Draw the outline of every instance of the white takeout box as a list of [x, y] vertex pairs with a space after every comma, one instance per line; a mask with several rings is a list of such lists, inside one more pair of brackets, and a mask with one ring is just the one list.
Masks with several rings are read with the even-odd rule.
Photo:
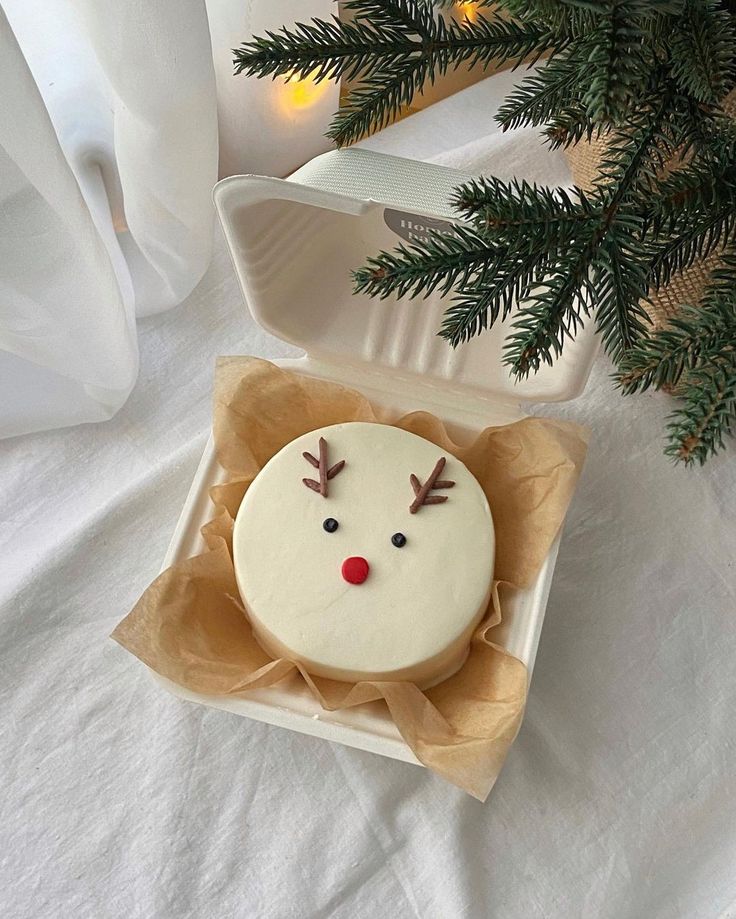
[[[305, 350], [304, 357], [275, 362], [296, 373], [340, 383], [360, 391], [375, 404], [400, 413], [424, 409], [443, 419], [456, 442], [467, 442], [486, 426], [508, 423], [523, 417], [521, 401], [550, 402], [572, 399], [583, 390], [597, 347], [597, 337], [589, 327], [566, 345], [562, 359], [515, 385], [501, 359], [506, 329], [500, 324], [453, 351], [436, 333], [448, 301], [435, 294], [428, 299], [378, 300], [352, 294], [351, 271], [372, 255], [422, 235], [426, 227], [454, 216], [448, 202], [453, 189], [469, 177], [455, 170], [358, 149], [326, 153], [308, 163], [286, 180], [251, 175], [226, 178], [215, 187], [215, 202], [245, 300], [255, 321], [274, 335]], [[157, 675], [156, 679], [181, 698], [409, 762], [419, 763], [380, 702], [335, 712], [325, 712], [299, 678], [237, 696], [209, 696], [191, 692]], [[531, 676], [559, 544], [558, 535], [532, 587], [504, 598], [504, 621], [493, 638], [526, 664]], [[213, 515], [207, 489], [224, 478], [210, 438], [164, 561], [164, 568], [204, 550], [199, 528]]]

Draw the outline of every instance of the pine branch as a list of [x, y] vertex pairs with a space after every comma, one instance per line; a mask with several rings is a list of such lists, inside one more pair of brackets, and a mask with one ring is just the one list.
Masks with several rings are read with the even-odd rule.
[[719, 160], [736, 142], [736, 126], [732, 118], [725, 113], [721, 105], [712, 105], [703, 103], [673, 88], [672, 111], [667, 129], [671, 138], [671, 147], [677, 151], [677, 158], [684, 164], [694, 157], [706, 160]]
[[640, 256], [649, 258], [648, 272], [651, 286], [658, 287], [667, 284], [673, 276], [689, 268], [695, 261], [726, 247], [732, 238], [736, 228], [736, 147], [729, 144], [723, 147], [723, 156], [716, 160], [700, 158], [658, 182], [643, 213], [642, 238], [647, 240], [641, 245]]
[[629, 16], [643, 21], [653, 30], [655, 26], [652, 21], [663, 17], [680, 15], [684, 5], [684, 0], [563, 0], [504, 0], [501, 4], [508, 13], [521, 19], [532, 19], [544, 22], [557, 31], [564, 31], [578, 38], [588, 35], [600, 19], [609, 15], [614, 8], [620, 10]]
[[560, 54], [552, 59], [518, 84], [507, 97], [495, 116], [504, 131], [526, 125], [535, 126], [548, 123], [563, 105], [574, 103], [582, 99], [583, 89], [580, 80], [581, 75], [577, 62], [568, 54]]
[[434, 16], [431, 8], [431, 4], [421, 0], [343, 0], [343, 9], [356, 17], [387, 25], [397, 24], [426, 38], [430, 38], [433, 32]]
[[392, 67], [374, 69], [370, 85], [360, 83], [350, 92], [334, 117], [327, 132], [327, 136], [333, 139], [338, 146], [343, 146], [384, 127], [407, 105], [428, 77], [428, 65], [425, 59], [417, 58]]
[[311, 76], [315, 81], [340, 79], [359, 80], [335, 118], [328, 133], [339, 145], [347, 144], [386, 125], [408, 104], [422, 85], [461, 65], [470, 68], [513, 60], [518, 62], [554, 47], [563, 47], [565, 41], [538, 24], [486, 19], [479, 15], [475, 22], [449, 20], [435, 16], [430, 5], [420, 0], [350, 0], [347, 7], [357, 17], [351, 22], [317, 20], [255, 38], [235, 51], [235, 72], [262, 77], [286, 75]]
[[652, 200], [647, 217], [647, 228], [656, 236], [666, 233], [672, 234], [691, 227], [691, 222], [701, 216], [712, 215], [715, 210], [736, 210], [736, 144], [727, 151], [724, 150], [717, 160], [700, 159], [672, 173], [667, 177], [658, 181], [656, 197]]
[[722, 158], [715, 160], [701, 159], [677, 171], [658, 183], [657, 194], [645, 214], [645, 226], [649, 246], [653, 251], [649, 267], [650, 282], [658, 287], [669, 282], [674, 275], [687, 269], [696, 261], [725, 248], [729, 245], [736, 231], [736, 145], [724, 145]]
[[590, 239], [571, 248], [559, 259], [554, 271], [547, 277], [519, 311], [512, 325], [513, 331], [506, 339], [504, 360], [517, 378], [527, 377], [530, 371], [537, 371], [542, 363], [550, 364], [561, 354], [565, 339], [573, 337], [583, 323], [583, 315], [589, 316], [596, 295], [590, 283], [590, 267], [600, 241], [596, 231]]
[[719, 8], [719, 3], [714, 0], [687, 0], [683, 12], [670, 39], [671, 72], [680, 89], [700, 102], [716, 104], [734, 85], [736, 74], [734, 63], [736, 59], [736, 39], [730, 15]]
[[524, 182], [514, 181], [507, 183], [497, 179], [477, 179], [457, 189], [455, 203], [461, 213], [472, 220], [484, 238], [492, 239], [494, 256], [480, 277], [474, 277], [458, 286], [457, 295], [445, 314], [440, 334], [455, 347], [491, 326], [500, 318], [505, 319], [514, 305], [526, 298], [531, 288], [542, 283], [561, 247], [566, 247], [600, 221], [601, 210], [578, 189], [573, 192], [575, 200], [564, 190], [551, 190]]
[[566, 107], [578, 110], [585, 129], [590, 130], [588, 123], [599, 125], [621, 119], [637, 99], [644, 96], [650, 87], [651, 74], [655, 64], [654, 31], [646, 16], [636, 12], [633, 4], [610, 2], [589, 5], [597, 12], [584, 31], [577, 35], [569, 22], [566, 35], [577, 38], [563, 55], [554, 57], [547, 65], [521, 83], [509, 96], [497, 114], [497, 120], [506, 129], [526, 124], [541, 124], [551, 122]]
[[602, 336], [605, 349], [614, 361], [618, 361], [647, 333], [650, 320], [641, 303], [648, 295], [648, 277], [645, 265], [638, 260], [635, 253], [636, 243], [632, 234], [618, 227], [606, 235], [605, 240], [597, 252], [592, 265], [592, 284], [596, 294], [596, 325]]
[[435, 74], [441, 74], [451, 67], [455, 68], [463, 64], [469, 69], [481, 64], [484, 68], [493, 63], [496, 67], [510, 60], [520, 62], [532, 55], [538, 55], [551, 50], [565, 47], [566, 40], [537, 24], [486, 18], [479, 15], [475, 21], [447, 22], [440, 18], [435, 21], [433, 36], [425, 42], [422, 51]]
[[367, 21], [343, 22], [334, 17], [332, 21], [314, 19], [309, 23], [298, 23], [291, 29], [285, 27], [277, 32], [267, 32], [265, 37], [255, 37], [234, 51], [234, 73], [260, 77], [294, 76], [302, 78], [310, 76], [317, 82], [324, 80], [354, 79], [361, 72], [377, 66], [390, 66], [417, 52], [417, 43], [406, 30], [395, 25]]
[[[457, 239], [434, 233], [428, 241], [400, 248], [394, 256], [384, 253], [355, 274], [356, 290], [380, 296], [428, 293], [439, 287], [445, 293], [455, 285], [460, 293], [447, 312], [440, 334], [456, 345], [507, 315], [514, 296], [525, 295], [507, 345], [506, 360], [521, 377], [561, 353], [565, 338], [575, 333], [596, 297], [591, 279], [600, 282], [600, 311], [598, 321], [607, 349], [617, 358], [644, 333], [644, 313], [638, 302], [647, 292], [648, 272], [632, 256], [636, 235], [641, 229], [641, 218], [621, 210], [653, 155], [665, 102], [660, 103], [653, 120], [638, 120], [627, 134], [620, 131], [605, 162], [607, 184], [590, 199], [577, 189], [573, 196], [520, 182], [507, 183], [494, 179], [475, 180], [458, 189], [455, 203], [466, 217], [472, 218], [476, 231], [463, 230]], [[533, 283], [539, 288], [527, 297]]]
[[392, 294], [402, 297], [408, 294], [413, 298], [419, 295], [427, 296], [437, 289], [445, 295], [455, 285], [467, 285], [472, 277], [482, 277], [486, 267], [492, 266], [501, 253], [501, 248], [480, 235], [472, 228], [456, 225], [452, 234], [431, 230], [426, 240], [408, 245], [400, 245], [391, 253], [384, 252], [367, 260], [366, 265], [353, 273], [354, 291], [383, 299]]
[[583, 140], [590, 142], [594, 136], [598, 139], [601, 134], [602, 126], [595, 124], [589, 117], [582, 103], [576, 100], [565, 105], [549, 117], [543, 133], [548, 142], [550, 149], [566, 148]]
[[724, 447], [724, 437], [731, 434], [736, 424], [736, 363], [727, 367], [716, 365], [701, 368], [693, 372], [683, 395], [684, 405], [670, 416], [671, 420], [667, 427], [669, 441], [664, 453], [689, 466], [697, 462], [701, 464]]
[[506, 247], [500, 247], [493, 261], [487, 265], [482, 275], [456, 287], [457, 293], [444, 315], [439, 335], [456, 347], [492, 326], [499, 318], [506, 319], [515, 305], [526, 297], [534, 285], [542, 281], [551, 264], [550, 258], [541, 254], [530, 264], [526, 251], [520, 252], [513, 244]]
[[555, 192], [523, 182], [504, 183], [499, 180], [476, 180], [458, 189], [457, 201], [466, 215], [474, 219], [475, 230], [458, 224], [455, 236], [434, 231], [428, 239], [373, 258], [354, 275], [356, 291], [384, 298], [390, 294], [427, 296], [436, 289], [446, 294], [454, 286], [458, 294], [447, 311], [439, 334], [455, 346], [507, 315], [514, 304], [524, 297], [534, 283], [543, 283], [544, 276], [559, 248], [569, 246], [591, 223], [597, 227], [602, 212], [579, 190], [575, 201], [564, 191]]
[[[605, 349], [617, 358], [644, 333], [644, 312], [638, 304], [648, 287], [648, 272], [628, 258], [635, 245], [634, 236], [641, 226], [641, 219], [623, 209], [633, 192], [640, 187], [642, 174], [649, 177], [666, 105], [665, 96], [648, 119], [636, 119], [628, 133], [621, 131], [616, 135], [602, 166], [602, 177], [592, 203], [602, 207], [600, 219], [590, 223], [566, 255], [559, 249], [555, 274], [520, 309], [513, 327], [518, 330], [508, 339], [506, 358], [516, 376], [524, 376], [544, 363], [550, 364], [562, 351], [565, 339], [573, 336], [595, 302], [599, 304], [598, 328], [602, 331]], [[593, 285], [594, 280], [600, 283], [600, 291]]]
[[331, 125], [328, 134], [340, 147], [387, 125], [411, 100], [425, 82], [433, 83], [436, 78], [462, 65], [469, 69], [477, 66], [488, 67], [492, 61], [498, 65], [510, 59], [520, 61], [547, 48], [552, 38], [548, 32], [536, 26], [503, 21], [491, 21], [480, 16], [473, 22], [447, 22], [440, 18], [433, 22], [431, 34], [422, 36], [400, 65], [395, 59], [386, 65], [374, 66], [369, 74], [363, 74], [361, 81], [349, 95]]
[[670, 282], [673, 276], [682, 272], [691, 267], [696, 260], [704, 259], [716, 252], [723, 250], [733, 242], [736, 237], [736, 213], [731, 208], [721, 208], [710, 213], [692, 217], [689, 224], [682, 226], [677, 233], [664, 240], [658, 239], [649, 243], [654, 252], [648, 267], [651, 286], [658, 288]]
[[518, 235], [519, 231], [533, 227], [538, 230], [544, 230], [550, 239], [559, 234], [567, 238], [577, 226], [601, 218], [603, 211], [600, 201], [592, 202], [582, 190], [551, 189], [524, 181], [514, 180], [508, 182], [495, 178], [480, 177], [460, 186], [456, 191], [451, 202], [461, 215], [470, 220], [480, 229], [494, 234], [494, 238], [504, 237], [509, 234]]
[[555, 31], [566, 31], [570, 32], [584, 29], [590, 26], [594, 15], [576, 0], [504, 0], [502, 7], [509, 15], [524, 21], [532, 20], [542, 22]]
[[645, 92], [654, 60], [653, 50], [648, 43], [650, 36], [632, 16], [625, 4], [612, 4], [609, 12], [583, 40], [576, 50], [577, 59], [586, 61], [586, 85], [581, 101], [590, 119], [597, 124], [618, 121], [625, 116], [629, 107]]
[[725, 365], [736, 360], [736, 255], [729, 254], [724, 256], [721, 266], [713, 271], [707, 290], [699, 306], [683, 305], [679, 314], [671, 319], [667, 327], [660, 329], [628, 351], [621, 362], [616, 379], [626, 394], [651, 388], [675, 387], [685, 372], [693, 371], [709, 365], [721, 364]]
[[666, 453], [685, 464], [702, 463], [723, 447], [725, 435], [730, 434], [736, 422], [736, 253], [725, 255], [722, 267], [714, 271], [708, 290], [699, 306], [683, 306], [679, 314], [671, 320], [669, 326], [656, 332], [627, 353], [621, 363], [616, 379], [625, 393], [680, 385], [683, 405], [670, 416]]
[[630, 114], [625, 125], [612, 132], [593, 187], [609, 199], [611, 220], [630, 197], [650, 193], [652, 185], [656, 183], [658, 170], [662, 168], [665, 158], [674, 152], [665, 127], [673, 97], [668, 89], [657, 82], [655, 75], [651, 100], [635, 113]]

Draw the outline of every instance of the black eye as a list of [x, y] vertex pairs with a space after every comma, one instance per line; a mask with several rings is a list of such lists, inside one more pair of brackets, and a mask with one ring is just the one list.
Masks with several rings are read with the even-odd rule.
[[333, 533], [337, 530], [339, 525], [337, 520], [331, 517], [325, 519], [323, 523], [323, 529], [329, 533]]
[[397, 532], [391, 537], [391, 541], [394, 546], [398, 548], [402, 547], [406, 544], [407, 540], [405, 535], [401, 532]]

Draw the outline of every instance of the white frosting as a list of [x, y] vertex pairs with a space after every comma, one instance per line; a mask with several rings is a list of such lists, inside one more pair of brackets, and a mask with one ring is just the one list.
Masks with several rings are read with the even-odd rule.
[[[410, 680], [425, 688], [453, 674], [464, 662], [472, 633], [488, 605], [493, 571], [495, 539], [489, 506], [479, 483], [461, 462], [425, 439], [391, 426], [356, 422], [323, 427], [289, 443], [269, 461], [248, 489], [236, 518], [233, 541], [236, 578], [257, 640], [270, 655], [298, 660], [313, 674], [354, 682], [363, 679]], [[431, 492], [448, 498], [444, 503], [424, 505], [413, 515], [408, 510], [414, 498], [410, 474], [424, 484], [442, 455], [448, 459], [439, 479], [455, 481], [454, 487]], [[318, 457], [320, 436], [326, 440], [329, 466], [345, 459], [345, 467], [329, 481], [327, 498], [305, 486], [303, 478], [319, 479], [318, 473], [303, 456], [304, 450]], [[364, 557], [370, 570], [363, 584], [348, 583], [340, 572], [345, 558]], [[397, 531], [406, 535], [406, 545], [397, 549], [390, 539]], [[322, 527], [326, 517], [338, 520], [338, 529], [331, 534]]]

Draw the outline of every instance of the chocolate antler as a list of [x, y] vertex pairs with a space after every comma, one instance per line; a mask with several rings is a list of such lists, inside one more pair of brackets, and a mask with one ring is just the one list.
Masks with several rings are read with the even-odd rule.
[[446, 458], [442, 457], [437, 462], [433, 470], [423, 486], [415, 474], [410, 474], [410, 481], [416, 498], [410, 506], [410, 513], [415, 514], [423, 505], [438, 504], [446, 501], [448, 496], [430, 495], [430, 491], [442, 488], [452, 488], [456, 482], [449, 480], [442, 480], [438, 478], [446, 465]]
[[328, 481], [335, 477], [342, 469], [345, 464], [345, 460], [340, 460], [331, 467], [327, 467], [327, 441], [321, 436], [319, 442], [319, 460], [308, 452], [303, 452], [304, 458], [315, 468], [319, 470], [319, 481], [312, 479], [305, 478], [302, 480], [305, 485], [311, 489], [319, 493], [324, 497], [328, 497]]

